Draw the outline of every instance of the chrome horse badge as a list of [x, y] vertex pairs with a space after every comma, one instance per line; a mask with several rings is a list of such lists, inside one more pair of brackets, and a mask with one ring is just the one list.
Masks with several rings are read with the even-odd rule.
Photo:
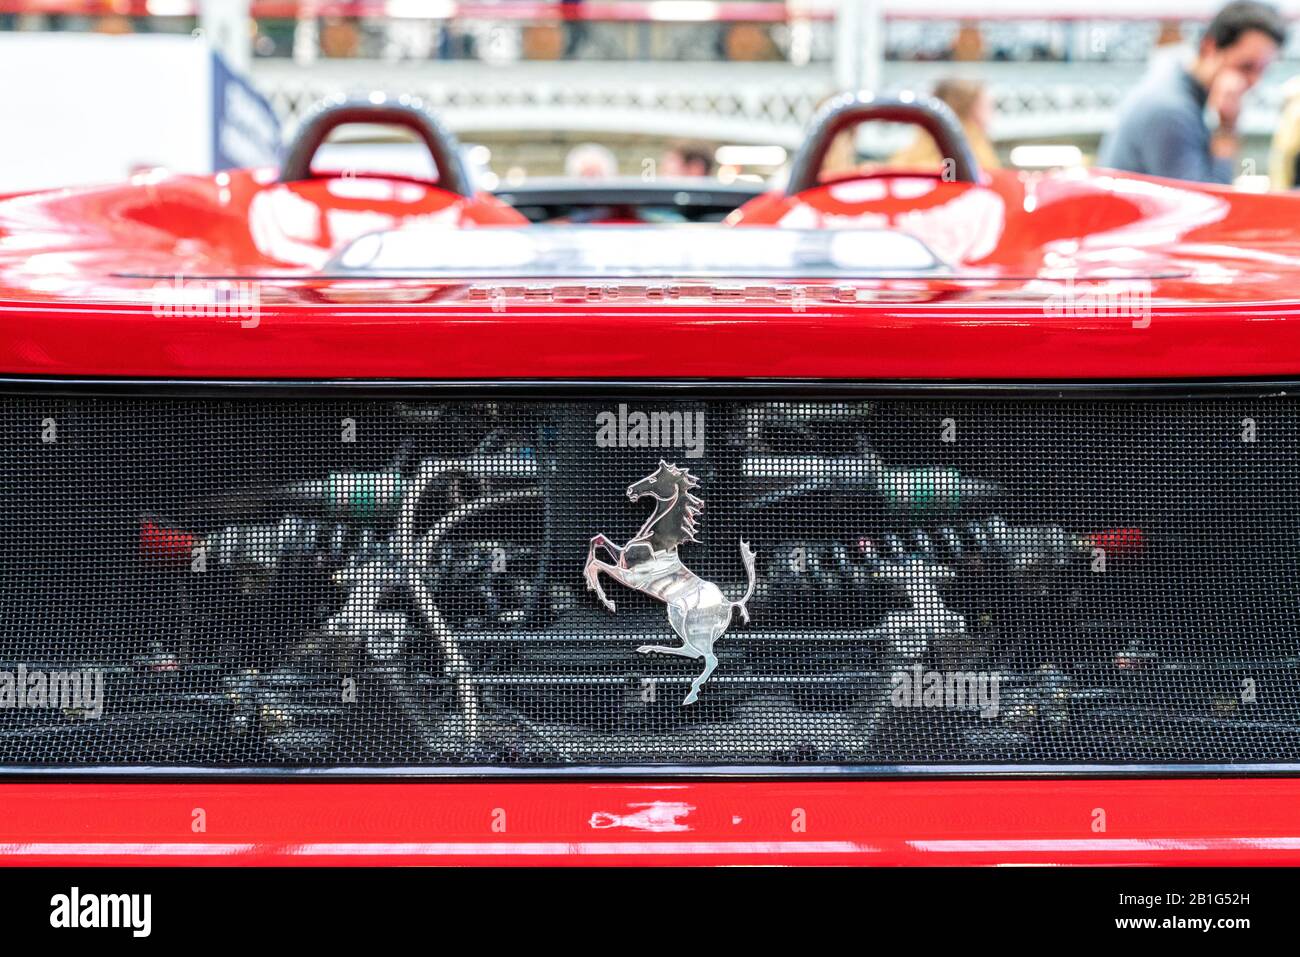
[[[706, 661], [703, 672], [694, 680], [683, 704], [688, 705], [698, 700], [700, 688], [719, 664], [712, 647], [731, 625], [733, 611], [739, 610], [744, 621], [750, 621], [746, 605], [755, 587], [755, 554], [743, 539], [740, 543], [741, 558], [748, 577], [748, 588], [740, 601], [730, 602], [716, 585], [700, 578], [683, 565], [677, 553], [679, 544], [696, 541], [695, 519], [705, 503], [689, 491], [699, 483], [686, 469], [680, 469], [661, 460], [657, 471], [628, 487], [627, 496], [633, 503], [645, 495], [655, 499], [655, 509], [634, 538], [621, 548], [601, 533], [591, 538], [584, 574], [587, 585], [612, 613], [616, 605], [606, 597], [598, 578], [602, 572], [622, 584], [665, 602], [671, 626], [684, 643], [680, 646], [643, 645], [636, 650], [643, 654], [655, 652]], [[613, 564], [598, 559], [595, 552], [602, 548], [615, 559]]]

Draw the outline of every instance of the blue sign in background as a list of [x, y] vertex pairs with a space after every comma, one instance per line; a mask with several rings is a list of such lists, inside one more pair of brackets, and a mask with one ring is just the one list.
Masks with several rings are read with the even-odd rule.
[[244, 79], [230, 69], [218, 53], [211, 54], [213, 67], [212, 86], [213, 105], [212, 170], [279, 165], [280, 157], [280, 124], [269, 102]]

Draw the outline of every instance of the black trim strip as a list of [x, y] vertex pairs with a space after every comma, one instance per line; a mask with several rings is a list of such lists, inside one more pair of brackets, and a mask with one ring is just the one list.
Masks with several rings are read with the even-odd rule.
[[481, 396], [550, 399], [608, 397], [671, 397], [726, 398], [804, 396], [855, 397], [1058, 399], [1146, 399], [1235, 397], [1280, 398], [1300, 395], [1300, 379], [1215, 378], [1155, 380], [941, 380], [925, 379], [865, 380], [831, 379], [521, 379], [407, 380], [385, 379], [205, 379], [44, 377], [0, 376], [0, 394], [44, 394], [160, 397], [219, 396], [335, 399], [341, 397], [392, 398], [468, 398]]
[[475, 782], [513, 780], [560, 782], [671, 780], [800, 781], [936, 780], [1073, 778], [1104, 779], [1138, 778], [1196, 779], [1234, 777], [1300, 777], [1300, 764], [1145, 764], [1121, 765], [1087, 764], [1071, 765], [983, 764], [961, 765], [733, 765], [536, 766], [511, 768], [494, 766], [436, 767], [382, 767], [224, 768], [168, 766], [0, 767], [0, 781], [108, 781], [134, 783], [197, 782], [313, 783], [394, 780], [441, 782]]

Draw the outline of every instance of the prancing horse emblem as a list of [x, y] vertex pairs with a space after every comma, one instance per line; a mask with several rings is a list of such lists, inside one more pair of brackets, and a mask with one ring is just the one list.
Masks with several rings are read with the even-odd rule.
[[[755, 587], [755, 554], [744, 540], [740, 541], [741, 559], [748, 576], [748, 588], [740, 601], [730, 602], [716, 585], [699, 577], [683, 565], [677, 553], [679, 544], [696, 541], [695, 519], [705, 503], [689, 491], [699, 483], [686, 469], [680, 469], [661, 460], [657, 471], [628, 487], [627, 496], [633, 503], [647, 494], [655, 500], [655, 509], [634, 538], [621, 548], [602, 533], [591, 538], [584, 574], [587, 585], [612, 613], [616, 605], [607, 598], [598, 579], [602, 571], [620, 583], [666, 603], [670, 625], [683, 642], [681, 646], [642, 645], [636, 650], [643, 654], [654, 652], [705, 660], [704, 671], [694, 680], [683, 705], [697, 702], [700, 688], [719, 664], [712, 647], [728, 628], [736, 609], [748, 624], [747, 604]], [[595, 557], [597, 549], [604, 548], [615, 560], [612, 565]]]

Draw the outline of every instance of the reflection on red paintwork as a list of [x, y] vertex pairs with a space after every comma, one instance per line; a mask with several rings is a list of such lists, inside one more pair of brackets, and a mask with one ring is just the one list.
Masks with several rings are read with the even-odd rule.
[[[1051, 294], [1050, 283], [1067, 279], [1148, 279], [1156, 303], [1272, 301], [1292, 300], [1300, 272], [1293, 222], [1280, 206], [1300, 204], [1300, 198], [1232, 193], [1218, 188], [1097, 172], [1022, 174], [996, 170], [983, 184], [949, 183], [921, 176], [877, 176], [833, 182], [796, 197], [768, 193], [735, 212], [718, 231], [761, 225], [797, 228], [892, 228], [918, 236], [953, 266], [958, 281], [938, 280], [947, 302], [1037, 302]], [[322, 179], [282, 185], [266, 170], [195, 177], [142, 174], [126, 185], [38, 193], [0, 200], [0, 299], [148, 301], [149, 282], [140, 277], [223, 275], [280, 277], [280, 299], [307, 302], [339, 282], [311, 277], [342, 247], [363, 234], [418, 223], [444, 225], [451, 230], [492, 225], [527, 225], [520, 215], [487, 194], [468, 200], [416, 182], [371, 177]], [[382, 288], [369, 301], [387, 302]]]
[[[449, 230], [523, 224], [521, 216], [488, 195], [467, 200], [421, 184], [370, 177], [279, 184], [270, 170], [201, 177], [136, 176], [128, 185], [57, 191], [0, 199], [0, 370], [8, 374], [298, 378], [746, 377], [1059, 379], [1293, 375], [1300, 355], [1300, 260], [1294, 235], [1300, 196], [1238, 194], [1222, 189], [1106, 173], [994, 174], [977, 186], [908, 175], [841, 180], [793, 197], [765, 194], [736, 212], [719, 232], [756, 225], [839, 226], [882, 225], [919, 234], [950, 260], [949, 275], [851, 280], [533, 280], [481, 282], [315, 277], [332, 252], [369, 230], [422, 222], [444, 223]], [[179, 277], [258, 281], [259, 317], [173, 315], [158, 307], [158, 284]]]
[[655, 801], [651, 802], [628, 804], [624, 812], [616, 812], [600, 810], [593, 812], [589, 822], [591, 827], [598, 830], [613, 829], [629, 829], [657, 833], [691, 831], [690, 825], [681, 820], [695, 810], [694, 806], [683, 802]]
[[[554, 782], [294, 782], [278, 784], [0, 783], [0, 864], [425, 864], [429, 863], [616, 864], [1016, 864], [1300, 864], [1300, 779], [1037, 780], [718, 781], [672, 784]], [[204, 807], [208, 831], [196, 835], [190, 830], [194, 807]], [[1098, 808], [1105, 808], [1105, 828], [1097, 830]]]

